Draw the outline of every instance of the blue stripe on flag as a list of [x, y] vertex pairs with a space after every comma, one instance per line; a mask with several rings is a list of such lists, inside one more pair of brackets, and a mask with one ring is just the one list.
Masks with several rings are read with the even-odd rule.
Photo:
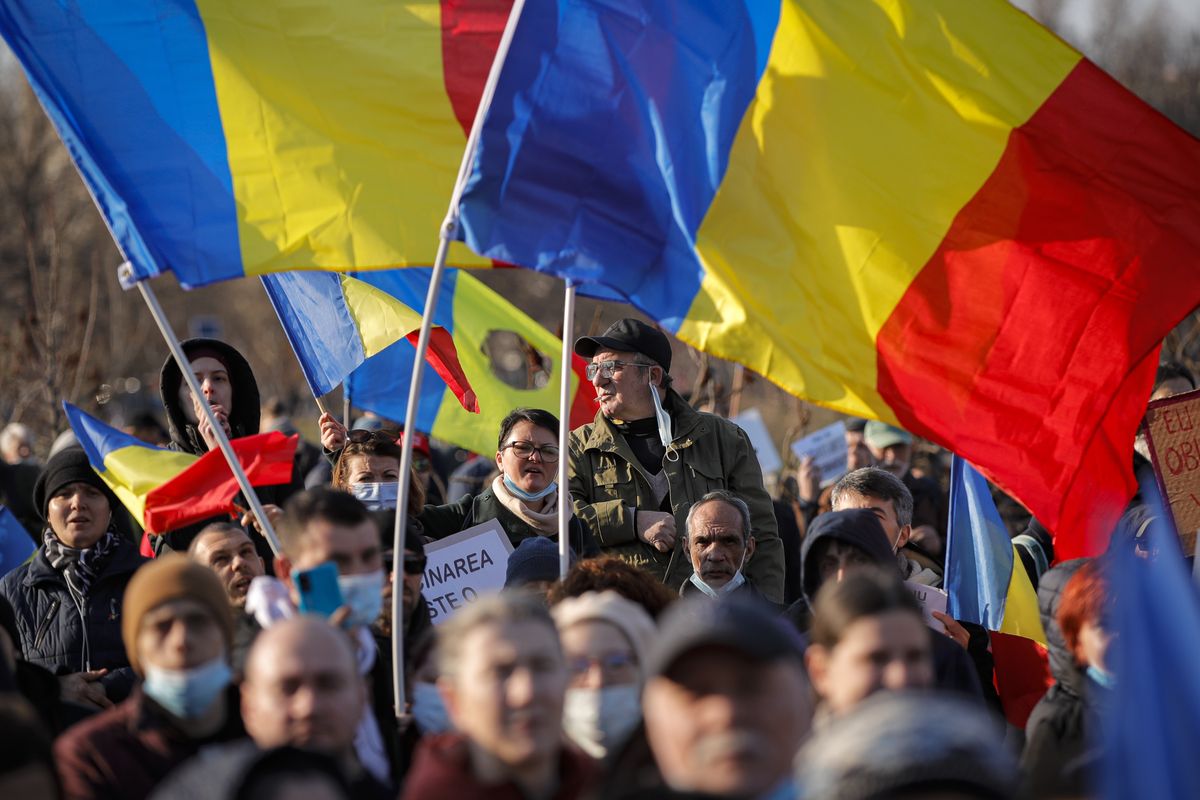
[[93, 468], [100, 472], [106, 471], [104, 460], [107, 455], [117, 450], [128, 447], [139, 447], [152, 450], [162, 450], [132, 435], [125, 433], [104, 423], [64, 400], [62, 404], [72, 429], [86, 453]]
[[990, 630], [999, 630], [1004, 616], [1006, 599], [1014, 565], [1011, 537], [995, 505], [986, 479], [965, 460], [955, 454], [951, 468], [950, 502], [945, 570], [945, 587], [948, 594], [948, 612], [951, 617], [976, 623]]
[[37, 545], [25, 529], [7, 507], [0, 505], [0, 577], [4, 576], [23, 563], [36, 551]]
[[315, 397], [320, 397], [334, 390], [365, 358], [361, 335], [346, 304], [339, 273], [304, 271], [262, 275], [261, 280], [299, 362], [302, 371]]

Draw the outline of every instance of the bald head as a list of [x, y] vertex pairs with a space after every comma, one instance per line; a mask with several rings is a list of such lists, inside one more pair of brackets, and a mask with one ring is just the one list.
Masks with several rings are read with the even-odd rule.
[[365, 710], [366, 692], [348, 636], [323, 621], [309, 617], [299, 617], [279, 623], [262, 632], [256, 640], [247, 658], [242, 693], [242, 712], [246, 730], [260, 748], [290, 745], [326, 753], [339, 758], [352, 758], [355, 729]]

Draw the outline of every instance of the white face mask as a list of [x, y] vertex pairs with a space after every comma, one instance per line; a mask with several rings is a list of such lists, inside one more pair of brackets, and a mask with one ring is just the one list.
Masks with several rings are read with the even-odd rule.
[[566, 691], [563, 715], [563, 729], [579, 747], [594, 758], [600, 759], [621, 745], [641, 720], [640, 701], [640, 687], [635, 684], [623, 684], [600, 689], [586, 688], [570, 688]]
[[708, 596], [714, 599], [720, 599], [723, 595], [727, 595], [746, 583], [746, 579], [742, 571], [748, 550], [744, 551], [739, 567], [732, 578], [723, 586], [718, 589], [711, 586], [704, 581], [696, 571], [690, 577], [690, 582]]

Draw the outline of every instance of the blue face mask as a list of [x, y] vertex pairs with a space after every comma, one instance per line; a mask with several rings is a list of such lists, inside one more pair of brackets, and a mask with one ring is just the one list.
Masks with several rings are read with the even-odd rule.
[[170, 713], [181, 719], [197, 718], [211, 707], [231, 681], [233, 675], [223, 656], [189, 670], [169, 670], [147, 665], [143, 685], [144, 693]]
[[1105, 689], [1112, 690], [1116, 688], [1116, 677], [1110, 673], [1092, 665], [1089, 665], [1086, 670], [1087, 676], [1097, 684]]
[[361, 483], [350, 487], [350, 492], [364, 504], [371, 511], [397, 508], [399, 482], [389, 482], [387, 483]]
[[412, 712], [416, 725], [422, 734], [429, 735], [447, 732], [452, 730], [452, 724], [441, 696], [435, 684], [426, 682], [416, 682], [413, 687], [412, 704]]
[[536, 493], [530, 493], [523, 490], [506, 475], [503, 475], [503, 481], [504, 485], [513, 495], [519, 499], [530, 502], [540, 500], [557, 490], [557, 483], [553, 481], [548, 484], [544, 489]]
[[345, 605], [351, 609], [350, 614], [345, 623], [347, 629], [371, 624], [379, 617], [383, 606], [382, 590], [385, 582], [385, 573], [381, 570], [370, 573], [338, 576], [338, 584]]

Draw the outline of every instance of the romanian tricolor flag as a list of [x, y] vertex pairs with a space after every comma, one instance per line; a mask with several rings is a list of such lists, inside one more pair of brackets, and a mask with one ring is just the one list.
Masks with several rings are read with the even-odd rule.
[[945, 566], [945, 587], [948, 594], [947, 611], [952, 618], [979, 624], [990, 631], [995, 668], [996, 687], [1008, 720], [1022, 729], [1034, 706], [1053, 682], [1048, 663], [1047, 642], [1038, 607], [1036, 592], [1019, 558], [984, 477], [962, 458], [954, 456], [951, 469], [950, 503]]
[[[447, 270], [433, 321], [453, 336], [463, 368], [478, 396], [479, 416], [468, 414], [456, 400], [444, 381], [427, 373], [422, 386], [415, 427], [435, 437], [477, 453], [494, 454], [501, 420], [516, 407], [537, 407], [557, 413], [559, 403], [561, 340], [465, 270]], [[346, 384], [353, 405], [392, 419], [403, 419], [416, 351], [402, 341], [366, 361], [350, 377]], [[357, 277], [407, 304], [422, 306], [429, 286], [430, 269], [413, 269], [360, 273]], [[570, 380], [572, 396], [571, 427], [576, 427], [595, 418], [595, 388], [585, 377], [586, 361], [573, 355]], [[525, 361], [509, 371], [520, 379], [506, 381], [498, 374], [491, 355], [497, 338], [506, 337], [513, 343], [512, 333], [521, 337], [529, 347], [524, 354]]]
[[[215, 450], [200, 456], [159, 448], [109, 426], [65, 401], [63, 405], [72, 429], [86, 453], [93, 468], [148, 533], [163, 533], [235, 509], [232, 502], [240, 489], [221, 451]], [[252, 485], [259, 486], [287, 483], [291, 480], [293, 459], [298, 441], [298, 435], [286, 436], [278, 431], [233, 439], [231, 443]]]
[[[324, 272], [292, 272], [262, 277], [264, 286], [314, 395], [319, 398], [332, 391], [357, 367], [401, 339], [406, 339], [416, 346], [423, 316], [393, 296], [350, 275]], [[460, 364], [452, 336], [444, 327], [433, 326], [426, 359], [464, 409], [478, 414], [478, 401]]]
[[1057, 536], [1056, 551], [1064, 558], [1097, 552], [1133, 490], [1131, 443], [1148, 396], [1160, 340], [1200, 302], [1200, 271], [1191, 266], [1200, 247], [1200, 145], [1005, 0], [689, 0], [648, 4], [632, 0], [528, 0], [488, 114], [462, 209], [465, 240], [481, 255], [617, 290], [681, 339], [709, 353], [743, 363], [796, 395], [850, 414], [882, 419], [958, 451], [1024, 504]]
[[[170, 269], [186, 288], [240, 276], [296, 269], [369, 269], [433, 263], [438, 237], [480, 95], [512, 0], [251, 0], [70, 0], [0, 0], [0, 29], [76, 163], [139, 280]], [[452, 264], [489, 265], [456, 244], [450, 254]]]

